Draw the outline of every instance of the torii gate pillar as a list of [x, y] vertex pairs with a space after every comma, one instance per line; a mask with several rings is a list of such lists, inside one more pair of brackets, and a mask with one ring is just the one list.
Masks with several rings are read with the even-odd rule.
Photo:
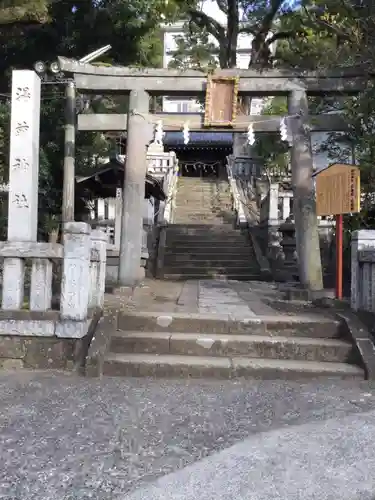
[[307, 95], [304, 90], [291, 91], [288, 97], [288, 110], [291, 115], [300, 115], [297, 119], [292, 119], [293, 143], [291, 150], [291, 160], [293, 195], [294, 200], [293, 209], [295, 219], [299, 277], [302, 284], [311, 291], [318, 291], [323, 289], [322, 267], [321, 262], [318, 228], [314, 187], [312, 175], [313, 171], [313, 159], [311, 145], [311, 136], [308, 123], [308, 104]]
[[142, 277], [140, 273], [143, 223], [142, 224], [145, 190], [145, 178], [147, 167], [147, 147], [151, 140], [152, 129], [145, 116], [149, 113], [149, 94], [143, 90], [132, 90], [130, 94], [127, 127], [127, 143], [124, 184], [122, 197], [123, 201], [122, 206], [121, 229], [119, 260], [119, 273], [118, 280], [120, 286], [135, 286]]

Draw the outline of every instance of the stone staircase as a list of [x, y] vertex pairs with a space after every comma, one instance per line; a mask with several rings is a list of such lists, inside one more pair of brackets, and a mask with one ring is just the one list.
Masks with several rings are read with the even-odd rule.
[[342, 324], [337, 320], [320, 316], [310, 317], [275, 316], [271, 317], [256, 317], [236, 320], [224, 315], [212, 315], [178, 313], [130, 312], [119, 315], [117, 329], [112, 336], [109, 351], [106, 355], [103, 365], [103, 373], [112, 376], [142, 376], [179, 378], [196, 377], [267, 379], [294, 379], [329, 378], [364, 379], [364, 370], [359, 366], [360, 362], [359, 355], [345, 335]]
[[174, 223], [167, 227], [164, 251], [163, 263], [159, 268], [158, 276], [167, 279], [194, 279], [222, 277], [237, 280], [260, 280], [260, 273], [248, 232], [234, 228], [234, 216], [228, 182], [208, 179], [186, 178], [180, 177], [178, 183]]
[[178, 180], [176, 201], [174, 213], [174, 224], [200, 224], [221, 225], [226, 223], [233, 224], [234, 219], [234, 215], [232, 211], [232, 200], [228, 181], [208, 178], [179, 177]]

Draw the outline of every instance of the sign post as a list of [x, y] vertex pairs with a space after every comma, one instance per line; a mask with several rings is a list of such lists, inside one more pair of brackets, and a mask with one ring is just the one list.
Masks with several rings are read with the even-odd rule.
[[316, 180], [316, 204], [318, 216], [329, 216], [334, 215], [336, 220], [336, 298], [342, 299], [343, 291], [343, 214], [358, 213], [360, 210], [360, 171], [357, 166], [345, 164], [340, 164], [336, 163], [331, 165], [315, 174]]
[[343, 215], [339, 213], [336, 217], [336, 298], [341, 300], [343, 291]]

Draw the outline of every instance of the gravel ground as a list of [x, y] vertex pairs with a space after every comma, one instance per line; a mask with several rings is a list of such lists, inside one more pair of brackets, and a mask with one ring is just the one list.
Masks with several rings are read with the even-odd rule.
[[86, 379], [62, 373], [30, 372], [0, 373], [1, 426], [0, 445], [0, 498], [10, 500], [73, 500], [94, 499], [113, 500], [123, 498], [125, 494], [153, 480], [239, 442], [254, 434], [284, 427], [375, 410], [375, 385], [367, 382], [345, 382], [337, 381], [302, 383], [295, 382], [207, 381], [166, 381], [146, 379]]

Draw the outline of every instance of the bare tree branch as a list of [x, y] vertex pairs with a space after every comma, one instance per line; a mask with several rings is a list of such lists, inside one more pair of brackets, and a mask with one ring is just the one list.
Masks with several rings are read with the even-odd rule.
[[265, 59], [270, 58], [269, 43], [266, 43], [266, 38], [272, 27], [275, 18], [279, 10], [283, 3], [283, 0], [271, 0], [270, 9], [264, 17], [252, 41], [251, 56], [249, 66], [261, 64], [264, 65], [270, 62]]
[[283, 3], [283, 0], [271, 0], [271, 4], [269, 12], [265, 15], [262, 21], [261, 25], [259, 29], [259, 33], [263, 33], [267, 34], [271, 30], [274, 19], [276, 16]]
[[188, 9], [188, 15], [190, 16], [190, 20], [197, 25], [202, 28], [204, 28], [216, 38], [218, 42], [222, 43], [225, 42], [225, 30], [221, 24], [214, 19], [203, 12], [192, 9]]

